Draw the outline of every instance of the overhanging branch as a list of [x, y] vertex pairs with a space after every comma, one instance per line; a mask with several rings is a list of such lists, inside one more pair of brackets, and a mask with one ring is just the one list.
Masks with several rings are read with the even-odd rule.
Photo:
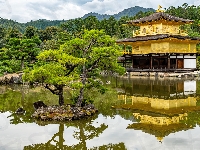
[[74, 71], [75, 67], [79, 66], [77, 65], [66, 65], [66, 69], [67, 68], [70, 70], [64, 75], [66, 76], [70, 75], [70, 73]]
[[89, 72], [98, 67], [98, 65], [97, 65], [101, 58], [101, 56], [96, 60], [94, 61], [90, 68], [89, 68], [85, 71]]
[[45, 86], [44, 87], [49, 90], [54, 94], [59, 95], [59, 91], [56, 87], [55, 89], [51, 88], [49, 84], [45, 84]]

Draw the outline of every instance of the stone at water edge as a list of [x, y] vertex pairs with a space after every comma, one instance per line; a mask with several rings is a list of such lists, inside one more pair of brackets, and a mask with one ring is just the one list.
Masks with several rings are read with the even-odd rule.
[[36, 111], [38, 108], [45, 107], [43, 108], [47, 107], [46, 103], [45, 105], [43, 101], [39, 100], [39, 101], [33, 103], [33, 107], [34, 107]]
[[98, 110], [94, 107], [95, 106], [91, 104], [83, 107], [74, 107], [70, 105], [64, 105], [60, 106], [56, 105], [44, 107], [40, 107], [37, 109], [35, 111], [32, 115], [32, 117], [43, 121], [58, 121], [71, 120], [75, 120], [80, 119], [85, 117], [90, 116], [97, 112]]
[[24, 109], [20, 107], [20, 108], [17, 109], [15, 113], [18, 114], [24, 114], [25, 112], [25, 110]]

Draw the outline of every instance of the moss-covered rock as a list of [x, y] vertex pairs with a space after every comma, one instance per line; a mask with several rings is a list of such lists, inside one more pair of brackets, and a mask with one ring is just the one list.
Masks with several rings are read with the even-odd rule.
[[77, 120], [87, 116], [91, 116], [92, 115], [98, 111], [94, 106], [95, 105], [90, 104], [83, 107], [77, 107], [70, 105], [66, 105], [60, 106], [56, 105], [44, 107], [41, 107], [35, 110], [35, 111], [32, 115], [33, 118], [45, 121], [53, 120], [54, 121], [73, 120]]

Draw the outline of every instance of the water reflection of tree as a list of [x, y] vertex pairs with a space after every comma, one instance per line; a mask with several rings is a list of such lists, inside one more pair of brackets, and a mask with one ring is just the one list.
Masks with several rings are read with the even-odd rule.
[[187, 120], [182, 120], [181, 122], [185, 124], [187, 124], [194, 128], [195, 126], [196, 128], [196, 125], [200, 126], [200, 114], [199, 116], [200, 112], [200, 111], [192, 111], [194, 112], [189, 112], [187, 118]]
[[[131, 111], [130, 110], [126, 111], [128, 110], [118, 109], [112, 108], [112, 106], [115, 106], [117, 102], [118, 104], [117, 97], [117, 93], [116, 93], [112, 91], [110, 91], [107, 95], [106, 93], [106, 97], [103, 97], [102, 100], [98, 101], [95, 102], [95, 105], [99, 112], [101, 112], [101, 113], [104, 117], [108, 117], [115, 118], [116, 115], [120, 115], [123, 118], [127, 120], [129, 120], [133, 121], [134, 119]], [[109, 95], [110, 92], [110, 97]]]
[[[60, 150], [64, 149], [71, 150], [86, 150], [88, 149], [86, 143], [87, 141], [99, 136], [99, 135], [103, 133], [103, 131], [108, 127], [104, 124], [102, 124], [98, 127], [93, 126], [92, 124], [93, 120], [98, 116], [96, 115], [92, 117], [90, 117], [90, 118], [77, 121], [68, 122], [64, 125], [63, 123], [60, 123], [59, 127], [59, 131], [46, 143], [37, 144], [26, 146], [25, 145], [24, 150], [35, 150], [33, 149], [41, 150], [45, 149], [52, 150], [58, 149]], [[74, 130], [74, 131], [73, 137], [80, 141], [79, 142], [78, 144], [70, 146], [66, 145], [64, 145], [65, 140], [64, 139], [64, 129], [65, 125], [66, 127], [70, 127], [72, 126], [77, 128], [79, 130]], [[98, 148], [99, 147], [94, 147], [90, 149], [109, 148], [120, 148], [125, 149], [124, 143], [121, 143], [117, 144], [113, 144], [103, 145]], [[45, 125], [49, 123], [43, 122], [37, 122], [41, 125]], [[54, 144], [51, 143], [56, 143]]]
[[[50, 104], [54, 102], [54, 96], [52, 96], [52, 94], [45, 90], [39, 87], [35, 88], [32, 88], [20, 85], [8, 85], [6, 86], [0, 86], [0, 112], [9, 112], [12, 114], [11, 115], [7, 117], [10, 118], [10, 123], [12, 124], [25, 123], [29, 123], [33, 122], [33, 119], [31, 117], [32, 113], [34, 112], [33, 103], [38, 100], [43, 100], [45, 103]], [[23, 107], [27, 113], [19, 115], [14, 112], [20, 107]]]

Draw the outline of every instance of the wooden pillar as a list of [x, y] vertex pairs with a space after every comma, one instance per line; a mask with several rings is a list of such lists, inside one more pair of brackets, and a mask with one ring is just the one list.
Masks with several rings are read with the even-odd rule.
[[197, 54], [195, 54], [196, 58], [196, 70], [197, 68]]
[[170, 69], [170, 55], [168, 55], [168, 67], [166, 68]]
[[126, 54], [125, 56], [125, 62], [124, 66], [126, 69], [126, 60], [127, 62], [126, 58]]
[[152, 69], [152, 55], [150, 55], [150, 69]]
[[133, 62], [134, 57], [132, 56], [131, 55], [132, 63], [132, 69], [134, 65], [134, 60]]
[[153, 87], [152, 82], [150, 83], [151, 89], [151, 96], [152, 98], [152, 93]]

